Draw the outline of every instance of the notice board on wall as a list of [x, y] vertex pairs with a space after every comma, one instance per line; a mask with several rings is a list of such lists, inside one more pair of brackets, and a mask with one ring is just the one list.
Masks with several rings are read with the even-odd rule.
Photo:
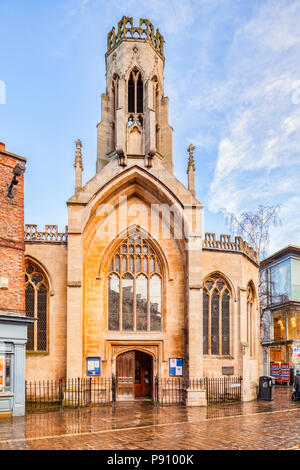
[[87, 360], [87, 375], [90, 376], [100, 376], [101, 372], [101, 358], [99, 357], [88, 357]]
[[169, 361], [169, 376], [182, 376], [183, 374], [183, 359], [181, 358], [170, 358]]

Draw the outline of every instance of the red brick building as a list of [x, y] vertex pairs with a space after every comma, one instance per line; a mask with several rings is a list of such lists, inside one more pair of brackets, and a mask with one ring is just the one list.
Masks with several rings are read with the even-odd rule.
[[5, 145], [0, 142], [0, 413], [11, 413], [19, 415], [24, 413], [25, 395], [25, 348], [27, 340], [27, 325], [34, 321], [25, 317], [24, 264], [24, 175], [26, 159], [22, 157], [6, 151]]

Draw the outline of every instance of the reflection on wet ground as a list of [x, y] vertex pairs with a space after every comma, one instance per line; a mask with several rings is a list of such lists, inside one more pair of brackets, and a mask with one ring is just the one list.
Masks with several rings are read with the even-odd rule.
[[272, 401], [257, 401], [242, 403], [209, 405], [209, 407], [157, 406], [149, 401], [120, 402], [113, 406], [103, 406], [42, 413], [4, 419], [0, 420], [0, 449], [272, 449], [296, 447], [300, 445], [299, 421], [300, 417], [300, 403], [291, 402], [291, 388], [281, 388], [277, 387]]

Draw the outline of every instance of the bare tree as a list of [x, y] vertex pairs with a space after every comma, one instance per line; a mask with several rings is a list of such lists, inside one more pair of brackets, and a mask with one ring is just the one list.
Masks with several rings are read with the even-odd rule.
[[[241, 236], [247, 241], [249, 245], [253, 247], [257, 254], [258, 264], [265, 257], [270, 238], [270, 231], [271, 227], [275, 227], [282, 224], [279, 216], [280, 206], [267, 206], [259, 205], [256, 212], [244, 212], [239, 216], [224, 209], [221, 210], [226, 219], [226, 223], [229, 225], [231, 234], [236, 234]], [[270, 284], [271, 280], [266, 275], [266, 271], [261, 271], [259, 274], [259, 283], [258, 287], [261, 305], [261, 324], [263, 327], [263, 314], [264, 308], [271, 302], [271, 293], [272, 289]]]
[[221, 210], [226, 219], [226, 223], [229, 225], [231, 233], [234, 233], [243, 237], [247, 241], [249, 245], [253, 247], [257, 254], [258, 262], [259, 262], [265, 257], [269, 242], [270, 236], [270, 228], [275, 227], [281, 224], [281, 220], [279, 216], [280, 207], [279, 205], [273, 206], [267, 206], [259, 205], [256, 212], [244, 212], [239, 216], [224, 209]]

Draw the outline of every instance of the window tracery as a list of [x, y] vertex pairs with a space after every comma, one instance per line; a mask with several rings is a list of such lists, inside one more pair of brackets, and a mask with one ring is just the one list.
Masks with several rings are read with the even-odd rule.
[[48, 299], [48, 284], [45, 276], [37, 266], [30, 262], [26, 264], [25, 271], [25, 300], [26, 316], [38, 319], [34, 323], [28, 326], [28, 339], [26, 349], [30, 351], [47, 351], [47, 321]]
[[122, 242], [111, 259], [108, 276], [108, 330], [136, 331], [157, 331], [161, 330], [162, 322], [162, 273], [159, 259], [152, 247], [145, 238], [138, 236], [132, 236]]
[[203, 296], [203, 355], [230, 355], [230, 290], [228, 285], [224, 279], [218, 275], [212, 275], [204, 281]]
[[143, 114], [143, 82], [141, 73], [135, 66], [129, 75], [128, 84], [128, 113], [133, 113], [134, 115]]

